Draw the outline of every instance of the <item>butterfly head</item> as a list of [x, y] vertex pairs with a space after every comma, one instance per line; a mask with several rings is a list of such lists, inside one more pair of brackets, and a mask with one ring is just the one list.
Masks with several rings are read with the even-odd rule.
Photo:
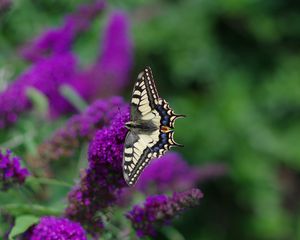
[[134, 128], [135, 124], [134, 122], [130, 121], [129, 121], [125, 123], [125, 127], [129, 130], [133, 128]]

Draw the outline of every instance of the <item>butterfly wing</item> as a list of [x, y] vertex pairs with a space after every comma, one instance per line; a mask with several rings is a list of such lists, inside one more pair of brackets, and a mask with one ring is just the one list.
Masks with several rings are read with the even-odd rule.
[[137, 81], [134, 87], [131, 102], [131, 120], [133, 121], [144, 120], [148, 120], [152, 119], [156, 116], [159, 116], [154, 114], [155, 107], [158, 102], [159, 98], [156, 87], [154, 81], [151, 69], [150, 67], [146, 67], [145, 70], [138, 75]]
[[124, 178], [128, 185], [130, 186], [134, 185], [141, 172], [151, 159], [152, 152], [145, 141], [144, 140], [142, 135], [138, 134], [133, 131], [129, 131], [126, 137], [124, 149], [123, 164], [123, 170]]

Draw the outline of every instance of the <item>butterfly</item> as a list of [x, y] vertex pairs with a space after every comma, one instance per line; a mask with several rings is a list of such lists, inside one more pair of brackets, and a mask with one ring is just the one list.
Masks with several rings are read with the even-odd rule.
[[125, 180], [129, 186], [133, 186], [144, 169], [149, 163], [151, 159], [158, 158], [167, 152], [172, 146], [184, 146], [175, 142], [173, 137], [174, 131], [173, 131], [176, 118], [185, 117], [184, 115], [177, 115], [170, 107], [166, 100], [159, 97], [154, 81], [153, 75], [150, 67], [146, 67], [143, 72], [139, 74], [133, 90], [132, 99], [131, 97], [130, 121], [125, 125], [128, 130], [125, 140], [123, 158], [123, 174]]

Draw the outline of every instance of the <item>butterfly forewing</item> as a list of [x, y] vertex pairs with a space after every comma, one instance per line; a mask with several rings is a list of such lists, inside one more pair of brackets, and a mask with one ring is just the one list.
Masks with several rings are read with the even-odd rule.
[[[133, 91], [131, 102], [131, 120], [138, 120], [140, 116], [145, 116], [150, 113], [154, 110], [159, 98], [156, 87], [154, 83], [154, 82], [151, 69], [148, 66], [145, 70], [138, 75], [138, 78]], [[152, 117], [153, 117], [151, 113], [149, 117], [148, 115], [148, 119]]]

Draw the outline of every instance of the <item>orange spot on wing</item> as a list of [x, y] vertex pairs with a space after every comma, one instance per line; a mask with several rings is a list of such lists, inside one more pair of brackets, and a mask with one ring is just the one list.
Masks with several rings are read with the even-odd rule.
[[171, 131], [171, 129], [167, 126], [161, 126], [161, 130], [163, 133], [167, 133]]

